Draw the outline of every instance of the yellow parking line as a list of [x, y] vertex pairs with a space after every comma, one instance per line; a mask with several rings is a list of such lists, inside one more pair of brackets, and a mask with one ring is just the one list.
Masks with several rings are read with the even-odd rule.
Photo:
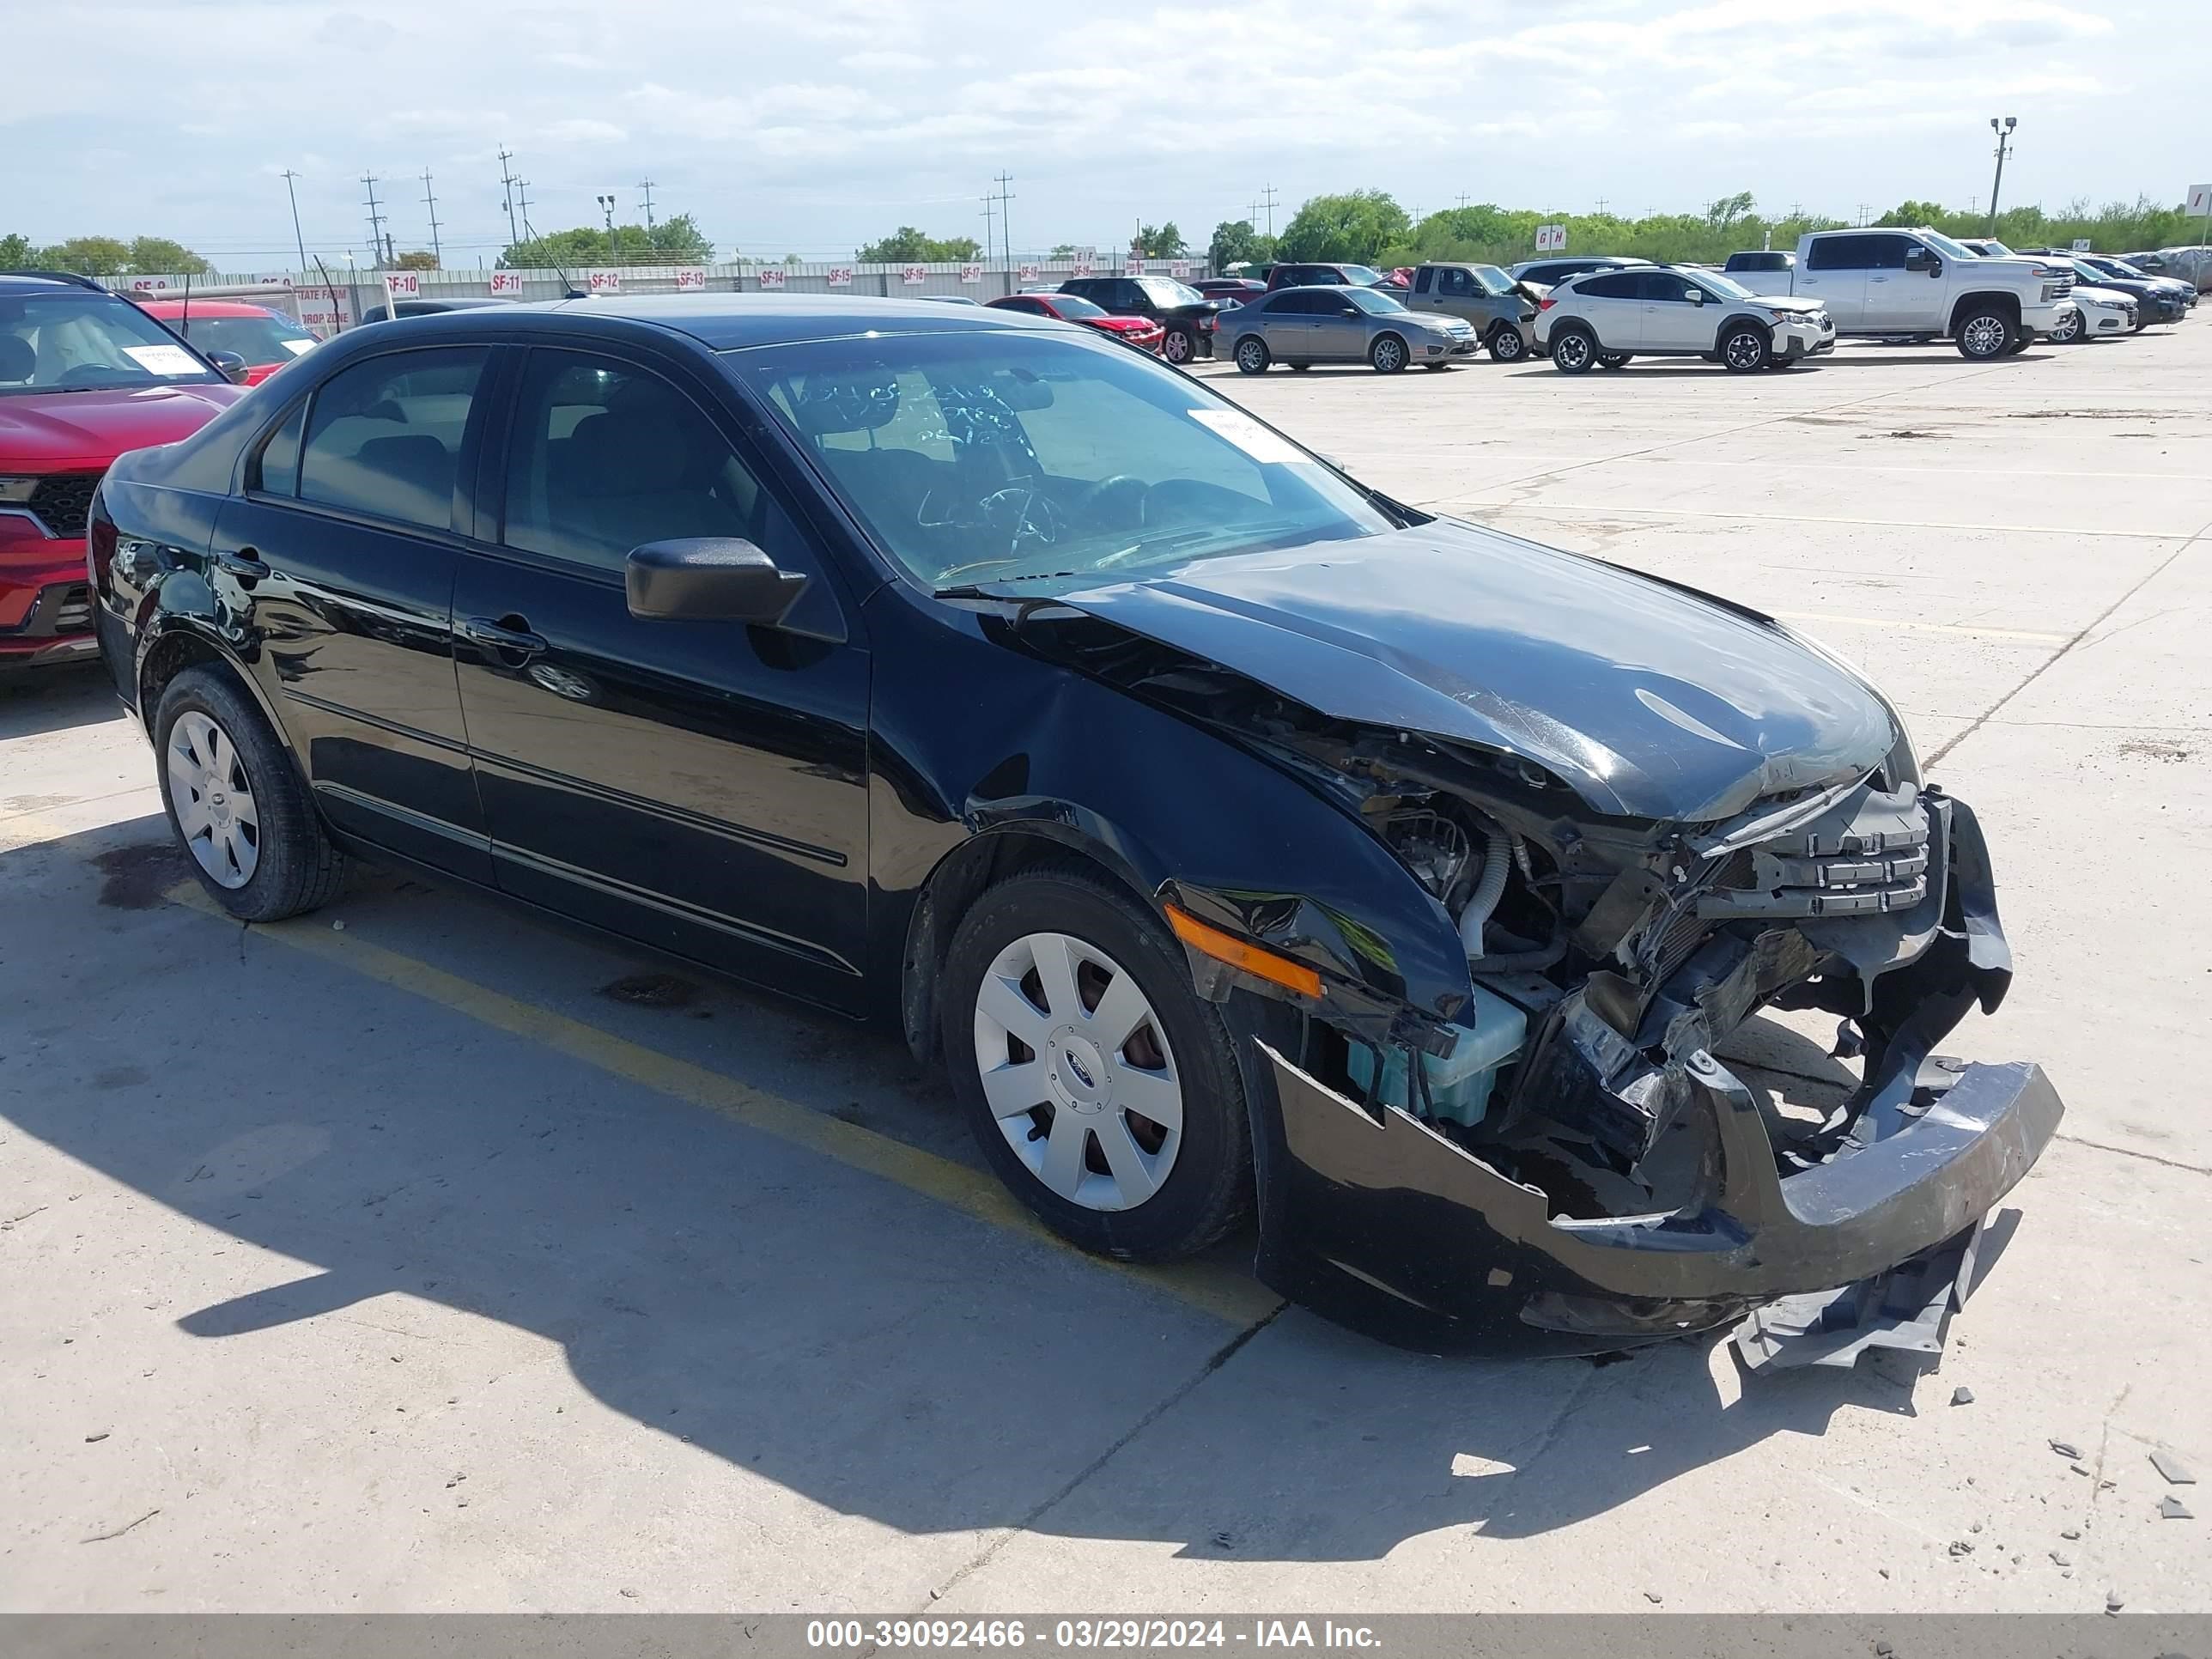
[[[254, 926], [253, 932], [579, 1060], [894, 1183], [980, 1220], [1164, 1291], [1183, 1303], [1232, 1324], [1249, 1325], [1276, 1311], [1282, 1301], [1248, 1274], [1225, 1264], [1201, 1262], [1154, 1268], [1117, 1263], [1079, 1251], [1049, 1231], [992, 1176], [736, 1081], [712, 1069], [678, 1059], [529, 1004], [318, 921], [303, 919]], [[168, 900], [226, 922], [230, 920], [193, 881], [169, 889]]]

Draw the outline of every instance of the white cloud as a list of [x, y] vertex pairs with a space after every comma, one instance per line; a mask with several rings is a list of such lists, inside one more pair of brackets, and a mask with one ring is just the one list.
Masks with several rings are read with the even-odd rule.
[[[1137, 222], [1172, 218], [1198, 238], [1275, 185], [1278, 226], [1308, 193], [1373, 185], [1431, 209], [1466, 193], [1510, 204], [1684, 208], [1738, 189], [1837, 212], [1911, 198], [1961, 201], [1987, 187], [1989, 113], [2022, 118], [2006, 193], [2019, 200], [2176, 195], [2185, 182], [2123, 117], [2195, 107], [2212, 7], [2165, 9], [2155, 52], [2108, 16], [2113, 0], [1793, 0], [1779, 11], [1709, 0], [1277, 0], [1266, 9], [1184, 0], [1111, 15], [1037, 9], [1028, 0], [814, 0], [781, 10], [691, 0], [534, 0], [526, 15], [478, 0], [417, 11], [289, 0], [196, 0], [189, 29], [155, 0], [85, 0], [10, 15], [9, 49], [29, 62], [79, 61], [83, 39], [102, 43], [79, 75], [21, 79], [0, 102], [0, 146], [35, 163], [11, 169], [7, 224], [41, 240], [90, 231], [170, 234], [256, 264], [290, 246], [289, 210], [277, 171], [295, 167], [307, 239], [332, 252], [364, 240], [362, 173], [387, 179], [396, 237], [427, 240], [419, 174], [433, 171], [447, 246], [465, 259], [495, 252], [507, 234], [499, 149], [514, 151], [540, 228], [597, 221], [594, 196], [653, 178], [657, 213], [692, 211], [718, 243], [830, 255], [903, 222], [979, 236], [992, 175], [1011, 171], [1017, 242], [1112, 245]], [[161, 161], [161, 177], [95, 158], [94, 148]]]

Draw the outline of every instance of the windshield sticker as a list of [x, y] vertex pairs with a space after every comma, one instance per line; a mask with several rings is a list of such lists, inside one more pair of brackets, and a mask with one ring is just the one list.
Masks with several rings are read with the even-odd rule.
[[198, 375], [207, 373], [204, 367], [183, 347], [171, 343], [122, 347], [124, 353], [147, 373], [161, 376]]
[[1222, 410], [1190, 410], [1189, 416], [1260, 462], [1291, 465], [1314, 465], [1313, 459], [1242, 411]]
[[319, 343], [313, 338], [287, 339], [281, 342], [283, 347], [295, 356], [305, 354]]

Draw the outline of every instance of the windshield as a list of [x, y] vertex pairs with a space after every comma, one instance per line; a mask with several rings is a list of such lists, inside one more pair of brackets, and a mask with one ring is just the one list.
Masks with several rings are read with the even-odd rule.
[[2124, 279], [2145, 280], [2145, 273], [2126, 261], [2114, 258], [2096, 258], [2088, 262], [2105, 273]]
[[981, 334], [903, 334], [733, 350], [724, 360], [757, 390], [876, 541], [932, 591], [1014, 581], [1026, 592], [1066, 591], [1209, 557], [1383, 533], [1395, 525], [1356, 489], [1288, 441], [1199, 385], [1118, 345], [1010, 330]]
[[1494, 265], [1485, 264], [1470, 267], [1472, 276], [1479, 287], [1490, 295], [1501, 295], [1510, 293], [1513, 289], [1512, 281], [1504, 270]]
[[1975, 248], [1984, 257], [1998, 258], [2012, 256], [2013, 251], [2006, 245], [1994, 239], [1988, 239], [1975, 244]]
[[222, 379], [154, 319], [129, 301], [80, 289], [0, 296], [0, 395], [64, 390], [171, 384], [219, 384]]
[[1108, 314], [1103, 308], [1091, 301], [1075, 295], [1060, 295], [1053, 297], [1049, 303], [1051, 309], [1065, 320], [1086, 319], [1103, 317]]
[[1148, 276], [1139, 279], [1141, 288], [1157, 306], [1181, 306], [1206, 303], [1206, 296], [1182, 283], [1167, 277]]
[[1948, 258], [1955, 259], [1970, 259], [1978, 257], [1972, 250], [1940, 232], [1930, 230], [1923, 230], [1917, 234], [1928, 243]]
[[285, 319], [269, 313], [247, 317], [187, 315], [172, 324], [200, 349], [234, 352], [252, 367], [284, 362], [312, 348], [317, 341], [308, 331]]
[[1712, 272], [1700, 272], [1696, 279], [1710, 289], [1726, 297], [1738, 299], [1748, 299], [1757, 297], [1749, 290], [1725, 274]]
[[1393, 295], [1373, 289], [1362, 288], [1346, 288], [1343, 296], [1350, 303], [1371, 314], [1394, 313], [1405, 311], [1407, 307]]
[[1347, 284], [1364, 286], [1372, 286], [1382, 281], [1381, 273], [1373, 268], [1359, 264], [1342, 264], [1336, 267], [1343, 275]]

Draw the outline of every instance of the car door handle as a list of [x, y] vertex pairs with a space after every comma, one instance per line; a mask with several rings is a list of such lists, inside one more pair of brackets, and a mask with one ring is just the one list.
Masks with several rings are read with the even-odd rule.
[[525, 656], [546, 651], [547, 641], [528, 629], [526, 620], [514, 616], [495, 620], [470, 617], [462, 623], [462, 632], [471, 641], [496, 652]]
[[270, 568], [252, 547], [244, 547], [235, 551], [216, 554], [212, 561], [218, 569], [249, 586], [270, 574]]

